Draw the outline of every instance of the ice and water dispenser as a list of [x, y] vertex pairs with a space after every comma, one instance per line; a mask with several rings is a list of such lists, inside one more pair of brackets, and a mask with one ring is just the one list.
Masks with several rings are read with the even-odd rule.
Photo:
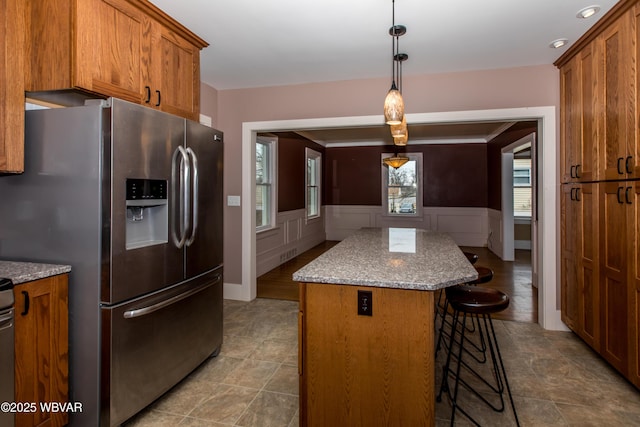
[[142, 179], [126, 179], [126, 249], [129, 250], [168, 242], [168, 223], [167, 180]]

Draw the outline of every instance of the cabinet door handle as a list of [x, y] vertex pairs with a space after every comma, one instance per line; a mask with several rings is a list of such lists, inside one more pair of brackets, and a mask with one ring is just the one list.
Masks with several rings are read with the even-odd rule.
[[634, 173], [633, 172], [632, 167], [630, 163], [631, 160], [633, 160], [633, 158], [632, 156], [628, 156], [625, 161], [625, 169], [628, 174]]
[[157, 102], [155, 106], [158, 107], [161, 105], [161, 94], [160, 90], [156, 90], [157, 98]]
[[580, 200], [581, 202], [581, 199], [579, 195], [580, 195], [580, 188], [576, 188], [575, 199], [575, 200], [579, 202]]
[[576, 178], [580, 178], [580, 171], [579, 173], [581, 165], [579, 163], [577, 166], [576, 164], [575, 171], [575, 176]]
[[623, 204], [624, 203], [622, 199], [621, 192], [621, 190], [624, 188], [622, 187], [618, 187], [617, 192], [617, 200], [619, 204]]
[[571, 165], [570, 170], [570, 178], [575, 178], [574, 174], [574, 170], [575, 166], [573, 165]]
[[573, 201], [575, 200], [575, 198], [574, 194], [575, 188], [571, 188], [570, 193], [570, 200]]
[[151, 88], [149, 86], [145, 86], [146, 98], [144, 102], [148, 104], [150, 102], [151, 98]]
[[629, 196], [629, 191], [633, 188], [631, 187], [626, 187], [625, 192], [625, 200], [627, 204], [632, 204], [632, 202]]
[[22, 316], [26, 316], [28, 314], [30, 306], [30, 302], [29, 293], [26, 291], [22, 291], [22, 295], [24, 296], [24, 309], [22, 313], [21, 314]]
[[621, 167], [622, 162], [624, 159], [623, 157], [619, 157], [617, 160], [617, 171], [620, 175], [624, 174], [624, 172]]

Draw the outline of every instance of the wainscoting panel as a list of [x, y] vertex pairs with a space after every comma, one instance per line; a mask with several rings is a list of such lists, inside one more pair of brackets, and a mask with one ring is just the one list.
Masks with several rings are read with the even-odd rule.
[[296, 210], [278, 213], [276, 220], [276, 228], [256, 234], [256, 277], [261, 275], [284, 263], [290, 259], [326, 240], [323, 216], [307, 221], [305, 209]]
[[503, 231], [502, 212], [492, 209], [488, 209], [489, 234], [488, 243], [488, 248], [499, 257], [502, 259], [503, 257]]
[[487, 243], [489, 226], [487, 208], [472, 208], [424, 207], [421, 215], [404, 217], [384, 215], [382, 206], [359, 206], [327, 205], [325, 209], [325, 227], [328, 240], [342, 240], [362, 227], [409, 227], [433, 230], [450, 234], [459, 245], [466, 246], [486, 247]]

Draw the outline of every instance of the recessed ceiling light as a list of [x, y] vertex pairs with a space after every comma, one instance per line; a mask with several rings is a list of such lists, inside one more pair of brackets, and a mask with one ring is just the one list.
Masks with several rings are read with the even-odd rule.
[[600, 6], [596, 5], [592, 5], [584, 8], [577, 12], [576, 18], [585, 19], [589, 18], [594, 15], [600, 11]]
[[549, 47], [556, 49], [560, 48], [566, 45], [568, 41], [568, 40], [564, 38], [560, 38], [553, 41], [549, 44]]

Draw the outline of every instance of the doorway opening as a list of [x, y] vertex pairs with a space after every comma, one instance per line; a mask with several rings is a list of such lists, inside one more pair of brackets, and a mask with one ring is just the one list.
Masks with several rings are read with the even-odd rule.
[[[556, 108], [552, 106], [538, 107], [411, 114], [407, 114], [407, 119], [413, 123], [447, 123], [510, 120], [514, 121], [531, 120], [538, 120], [540, 133], [538, 152], [542, 168], [538, 181], [538, 217], [540, 226], [536, 229], [538, 245], [536, 249], [536, 258], [538, 277], [538, 320], [542, 327], [553, 330], [567, 330], [560, 318], [557, 283], [556, 206], [557, 179]], [[243, 262], [241, 286], [230, 284], [225, 284], [225, 296], [232, 299], [251, 300], [256, 297], [256, 259], [255, 206], [255, 189], [253, 177], [255, 173], [255, 143], [258, 132], [275, 132], [297, 130], [378, 125], [382, 120], [380, 116], [369, 116], [322, 118], [243, 123], [242, 150], [242, 161], [243, 173], [242, 194], [247, 203], [243, 203], [242, 218], [242, 254]]]

